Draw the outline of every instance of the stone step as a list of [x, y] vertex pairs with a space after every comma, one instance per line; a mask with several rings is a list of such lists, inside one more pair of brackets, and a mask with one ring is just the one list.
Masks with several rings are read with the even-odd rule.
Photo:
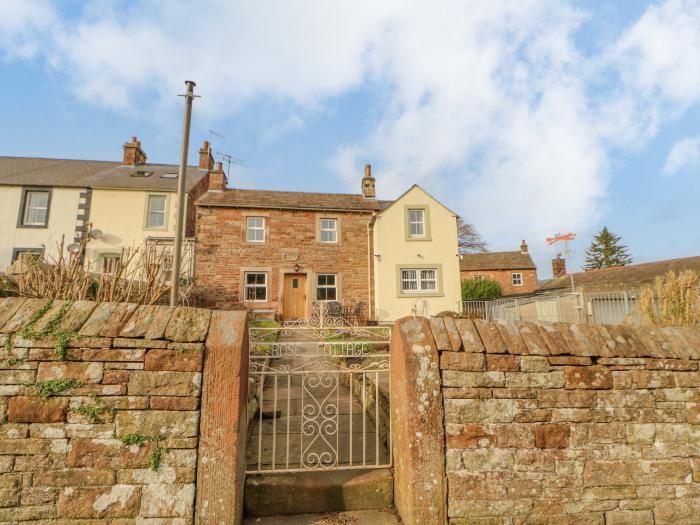
[[244, 503], [247, 516], [267, 516], [344, 511], [381, 509], [393, 507], [393, 477], [390, 469], [374, 469], [372, 470], [354, 470], [320, 471], [293, 473], [255, 474], [246, 476]]
[[379, 510], [368, 510], [332, 513], [310, 514], [301, 514], [282, 516], [254, 517], [245, 519], [242, 525], [337, 525], [341, 524], [352, 525], [400, 525], [401, 521], [393, 509], [381, 509]]

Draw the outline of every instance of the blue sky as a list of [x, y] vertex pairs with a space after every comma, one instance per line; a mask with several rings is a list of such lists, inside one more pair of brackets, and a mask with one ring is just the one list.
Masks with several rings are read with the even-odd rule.
[[246, 166], [233, 166], [229, 175], [230, 186], [305, 191], [358, 191], [363, 163], [373, 163], [381, 198], [395, 197], [416, 181], [479, 230], [492, 249], [514, 249], [526, 238], [543, 277], [549, 275], [553, 251], [543, 239], [555, 232], [577, 232], [569, 267], [578, 268], [592, 234], [604, 225], [623, 238], [636, 262], [700, 254], [700, 128], [700, 1], [667, 0], [659, 2], [449, 1], [439, 4], [391, 0], [353, 3], [321, 0], [300, 2], [184, 2], [145, 0], [141, 2], [0, 0], [0, 95], [4, 101], [0, 129], [0, 155], [119, 160], [123, 141], [137, 134], [152, 162], [178, 162], [183, 83], [188, 78], [198, 83], [192, 124], [191, 161], [196, 162], [196, 150], [214, 129], [214, 149], [241, 159]]

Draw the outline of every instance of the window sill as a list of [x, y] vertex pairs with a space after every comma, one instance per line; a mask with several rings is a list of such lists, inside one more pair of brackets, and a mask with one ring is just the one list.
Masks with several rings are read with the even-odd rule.
[[437, 292], [435, 293], [422, 293], [403, 293], [397, 294], [397, 298], [428, 298], [445, 297], [444, 293]]
[[30, 224], [19, 224], [18, 223], [17, 228], [28, 229], [47, 229], [48, 227], [48, 223], [42, 225], [38, 224], [34, 225]]
[[409, 242], [419, 242], [430, 241], [432, 240], [431, 237], [406, 237], [405, 240]]

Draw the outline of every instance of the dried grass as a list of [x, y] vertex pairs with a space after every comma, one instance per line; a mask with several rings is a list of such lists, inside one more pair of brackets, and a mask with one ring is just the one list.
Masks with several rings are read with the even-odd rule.
[[671, 326], [686, 327], [700, 325], [700, 273], [690, 270], [685, 270], [677, 273], [672, 270], [662, 276], [657, 277], [652, 285], [642, 287], [638, 299], [638, 304], [645, 320], [656, 326]]
[[[111, 273], [95, 273], [90, 263], [84, 264], [86, 249], [91, 238], [89, 232], [76, 250], [68, 251], [64, 238], [58, 243], [56, 256], [23, 257], [13, 264], [11, 273], [0, 280], [0, 294], [57, 299], [72, 301], [88, 299], [100, 302], [127, 302], [141, 304], [163, 304], [169, 296], [171, 286], [168, 280], [171, 270], [172, 254], [171, 247], [156, 247], [144, 243], [142, 247], [122, 249], [120, 260], [114, 266]], [[189, 304], [194, 292], [194, 284], [181, 282], [179, 304]]]

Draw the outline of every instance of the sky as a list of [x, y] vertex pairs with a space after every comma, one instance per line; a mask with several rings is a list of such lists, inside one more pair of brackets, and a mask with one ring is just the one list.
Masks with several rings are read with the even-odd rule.
[[218, 161], [225, 154], [238, 159], [228, 168], [229, 187], [300, 191], [359, 192], [364, 163], [372, 163], [379, 198], [395, 198], [416, 182], [477, 229], [492, 250], [517, 250], [522, 238], [527, 240], [541, 278], [551, 275], [550, 260], [557, 251], [544, 240], [555, 233], [577, 233], [567, 258], [569, 269], [579, 269], [593, 234], [605, 226], [622, 237], [636, 263], [700, 254], [700, 0], [616, 1], [482, 0], [402, 1], [279, 0], [253, 1], [210, 0], [193, 2], [171, 0], [105, 1], [0, 0], [0, 155], [120, 160], [122, 143], [137, 135], [151, 162], [178, 163], [185, 79], [196, 81], [189, 158], [195, 164], [202, 141], [210, 138]]

